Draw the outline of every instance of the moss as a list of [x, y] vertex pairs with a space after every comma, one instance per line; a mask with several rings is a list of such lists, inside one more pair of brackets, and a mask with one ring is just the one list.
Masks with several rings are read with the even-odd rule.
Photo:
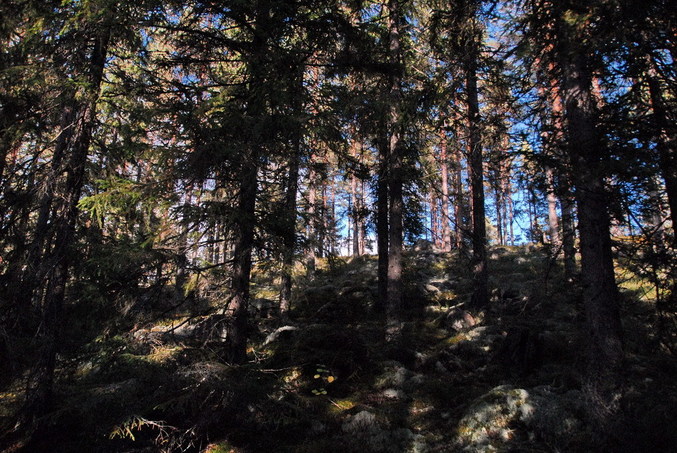
[[348, 398], [343, 399], [331, 400], [331, 405], [329, 406], [329, 410], [330, 414], [337, 415], [343, 413], [352, 409], [359, 405], [359, 400]]

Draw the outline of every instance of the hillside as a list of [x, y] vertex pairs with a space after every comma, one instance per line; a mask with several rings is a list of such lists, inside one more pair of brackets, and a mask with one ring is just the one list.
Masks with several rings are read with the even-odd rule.
[[[471, 313], [465, 306], [471, 292], [466, 259], [455, 253], [436, 253], [424, 241], [405, 256], [406, 313], [401, 342], [394, 344], [384, 342], [384, 319], [374, 308], [376, 285], [376, 257], [323, 259], [314, 276], [296, 275], [291, 316], [283, 321], [274, 310], [277, 286], [273, 271], [260, 265], [255, 269], [252, 296], [251, 344], [246, 365], [232, 366], [223, 361], [222, 316], [212, 309], [220, 303], [216, 274], [194, 283], [194, 291], [172, 310], [171, 293], [149, 294], [124, 306], [83, 307], [75, 303], [68, 307], [80, 324], [68, 326], [55, 386], [57, 404], [45, 419], [46, 431], [25, 451], [48, 452], [427, 452], [515, 452], [638, 451], [668, 452], [677, 444], [677, 363], [655, 337], [655, 307], [643, 292], [647, 284], [623, 274], [622, 307], [627, 362], [624, 368], [623, 417], [615, 422], [611, 445], [597, 445], [598, 439], [587, 427], [581, 389], [584, 345], [579, 286], [563, 280], [561, 265], [535, 247], [498, 247], [490, 250], [492, 300], [488, 311]], [[3, 433], [11, 429], [22, 385], [17, 380], [0, 396], [0, 425]], [[22, 441], [5, 437], [5, 451], [18, 451]]]

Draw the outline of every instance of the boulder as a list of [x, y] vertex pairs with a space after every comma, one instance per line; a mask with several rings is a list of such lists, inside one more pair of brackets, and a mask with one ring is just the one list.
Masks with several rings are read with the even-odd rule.
[[540, 386], [529, 390], [503, 385], [494, 388], [474, 401], [467, 410], [457, 426], [456, 442], [461, 451], [476, 452], [484, 452], [501, 451], [520, 439], [547, 441], [550, 445], [567, 445], [574, 434], [582, 429], [582, 399], [579, 391], [571, 391], [561, 395], [548, 386]]
[[410, 429], [402, 428], [390, 429], [377, 419], [376, 415], [366, 410], [364, 410], [347, 418], [342, 425], [342, 430], [348, 437], [346, 440], [352, 451], [383, 452], [388, 452], [397, 453], [410, 451], [413, 452], [423, 452], [427, 451], [427, 447], [421, 435], [415, 435]]

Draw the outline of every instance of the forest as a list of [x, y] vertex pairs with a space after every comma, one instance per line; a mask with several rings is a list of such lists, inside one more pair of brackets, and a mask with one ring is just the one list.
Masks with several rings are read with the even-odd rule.
[[677, 86], [677, 7], [669, 0], [1, 0], [0, 5], [0, 452], [670, 452], [677, 446]]

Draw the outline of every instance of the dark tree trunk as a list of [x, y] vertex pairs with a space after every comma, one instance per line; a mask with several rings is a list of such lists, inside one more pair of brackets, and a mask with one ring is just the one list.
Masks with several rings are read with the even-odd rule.
[[353, 235], [352, 246], [352, 252], [353, 256], [357, 256], [361, 255], [360, 246], [360, 231], [361, 227], [360, 214], [360, 207], [358, 198], [357, 179], [355, 175], [351, 175], [352, 212], [352, 216], [353, 220], [352, 225]]
[[376, 229], [378, 261], [378, 294], [376, 307], [377, 311], [385, 311], [387, 304], [388, 283], [387, 279], [388, 275], [388, 248], [389, 244], [388, 205], [388, 172], [387, 157], [388, 153], [387, 128], [383, 127], [382, 133], [379, 142], [379, 164], [377, 184], [376, 217]]
[[564, 174], [560, 179], [560, 186], [559, 184], [561, 209], [562, 213], [561, 219], [562, 223], [562, 246], [564, 254], [564, 263], [565, 279], [568, 281], [573, 281], [576, 275], [576, 255], [575, 240], [576, 236], [575, 219], [575, 208], [568, 175]]
[[289, 172], [287, 179], [285, 198], [285, 209], [286, 213], [285, 226], [285, 230], [283, 243], [282, 282], [280, 296], [280, 312], [283, 317], [287, 317], [290, 308], [290, 304], [292, 288], [292, 274], [296, 241], [297, 194], [298, 188], [300, 148], [300, 136], [299, 141], [294, 152], [289, 161]]
[[63, 306], [73, 250], [78, 213], [78, 204], [84, 182], [85, 170], [96, 114], [96, 107], [107, 54], [110, 35], [108, 30], [104, 30], [94, 40], [94, 44], [88, 61], [90, 78], [90, 83], [85, 94], [85, 99], [79, 108], [66, 143], [62, 145], [63, 154], [60, 158], [66, 159], [66, 178], [63, 191], [57, 199], [50, 200], [54, 206], [48, 210], [53, 212], [50, 224], [54, 239], [51, 248], [46, 245], [41, 266], [47, 269], [43, 274], [47, 281], [47, 287], [44, 296], [41, 329], [38, 336], [40, 348], [39, 357], [29, 376], [27, 384], [26, 399], [20, 415], [20, 428], [36, 429], [42, 416], [50, 409], [56, 361], [62, 330], [66, 324], [63, 318]]
[[581, 49], [580, 33], [586, 33], [585, 26], [578, 30], [568, 29], [560, 38], [559, 56], [563, 75], [563, 96], [565, 103], [566, 137], [572, 169], [572, 179], [578, 211], [583, 292], [588, 338], [588, 359], [586, 393], [589, 399], [589, 414], [593, 422], [599, 425], [602, 429], [612, 422], [618, 407], [616, 399], [623, 352], [621, 337], [621, 327], [609, 229], [608, 194], [605, 185], [605, 164], [608, 154], [596, 128], [598, 117], [595, 98], [592, 89], [592, 76], [585, 50]]
[[[256, 222], [256, 203], [258, 191], [258, 176], [261, 155], [266, 139], [253, 131], [246, 131], [244, 148], [239, 158], [238, 198], [235, 222], [232, 281], [232, 297], [227, 308], [229, 317], [227, 324], [226, 341], [226, 356], [228, 361], [235, 364], [242, 364], [247, 360], [248, 322], [248, 308], [250, 296], [250, 286], [254, 237]], [[255, 2], [253, 9], [254, 17], [252, 25], [254, 32], [249, 51], [245, 56], [249, 79], [247, 83], [245, 116], [253, 121], [254, 128], [258, 130], [265, 120], [267, 113], [265, 100], [262, 95], [265, 91], [266, 84], [270, 69], [268, 58], [267, 33], [271, 31], [270, 5], [267, 1]]]
[[467, 61], [465, 71], [467, 98], [469, 137], [469, 165], [471, 181], [472, 201], [472, 238], [473, 252], [471, 261], [473, 281], [473, 294], [471, 300], [471, 306], [475, 308], [483, 308], [487, 306], [489, 301], [488, 286], [488, 275], [486, 245], [485, 203], [484, 189], [482, 144], [479, 126], [480, 119], [477, 80], [477, 43], [474, 41], [470, 57]]
[[442, 198], [440, 220], [442, 223], [442, 249], [448, 252], [451, 248], [451, 234], [449, 222], [450, 218], [449, 209], [449, 184], [448, 167], [447, 144], [446, 134], [443, 130], [440, 134], [440, 156], [441, 178], [441, 190]]
[[465, 252], [465, 233], [467, 229], [466, 221], [467, 211], [467, 205], [463, 189], [463, 154], [458, 147], [454, 153], [455, 161], [455, 166], [453, 175], [454, 205], [454, 233], [455, 245], [457, 249]]
[[388, 161], [389, 172], [388, 185], [389, 211], [389, 225], [387, 311], [387, 338], [392, 341], [399, 339], [402, 304], [403, 238], [403, 215], [404, 205], [403, 201], [404, 167], [403, 153], [401, 141], [401, 115], [400, 111], [402, 99], [401, 86], [401, 71], [398, 66], [402, 63], [400, 35], [401, 31], [402, 12], [400, 10], [399, 0], [389, 0], [388, 7], [389, 54], [391, 63], [394, 63], [389, 82], [389, 115], [388, 122], [389, 126]]
[[[284, 224], [283, 253], [281, 279], [280, 302], [280, 313], [283, 318], [287, 318], [290, 310], [293, 279], [292, 279], [296, 243], [297, 199], [299, 171], [301, 156], [302, 138], [302, 124], [295, 124], [296, 131], [293, 138], [294, 142], [292, 152], [288, 163], [289, 167], [285, 190], [285, 210], [286, 216]], [[303, 80], [304, 66], [300, 66], [297, 84], [295, 88], [297, 101], [295, 106], [296, 114], [300, 115], [303, 109], [301, 91], [303, 87]]]
[[236, 228], [234, 232], [234, 258], [232, 288], [232, 298], [229, 305], [230, 318], [228, 326], [227, 337], [228, 346], [227, 357], [230, 362], [240, 365], [246, 361], [247, 331], [247, 314], [250, 292], [250, 281], [255, 221], [255, 208], [258, 185], [257, 181], [258, 169], [258, 157], [256, 151], [250, 150], [243, 158], [240, 177]]
[[[674, 121], [670, 121], [663, 97], [663, 90], [659, 81], [657, 68], [652, 56], [647, 56], [648, 64], [647, 78], [656, 134], [656, 138], [661, 174], [664, 180], [673, 228], [677, 230], [677, 141]], [[673, 247], [677, 248], [677, 235], [675, 233]]]
[[306, 228], [308, 244], [306, 251], [306, 274], [309, 278], [313, 276], [315, 269], [316, 254], [315, 252], [318, 241], [318, 232], [316, 214], [316, 182], [315, 184], [316, 173], [313, 167], [313, 156], [311, 156], [308, 172], [308, 180], [307, 197], [308, 201], [307, 214], [307, 221]]

